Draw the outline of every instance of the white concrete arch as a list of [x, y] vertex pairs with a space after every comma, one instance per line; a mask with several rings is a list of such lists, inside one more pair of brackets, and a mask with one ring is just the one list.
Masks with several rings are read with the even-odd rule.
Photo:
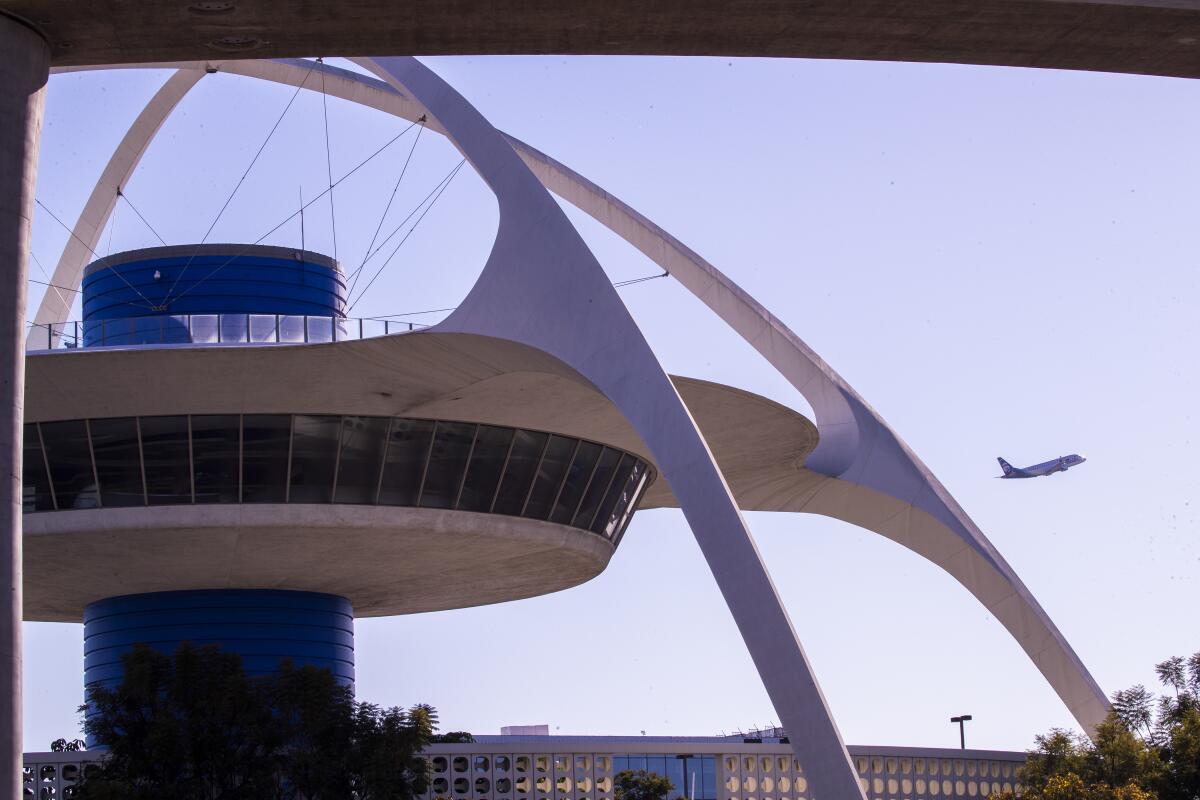
[[[71, 291], [64, 295], [59, 287], [75, 290], [80, 286], [83, 268], [91, 261], [101, 235], [111, 216], [118, 200], [117, 192], [130, 178], [148, 147], [169, 115], [187, 93], [206, 73], [202, 70], [177, 70], [159, 89], [138, 116], [117, 147], [92, 191], [69, 237], [50, 280], [51, 286], [44, 295], [33, 320], [35, 325], [47, 326], [66, 319], [76, 292]], [[52, 328], [52, 343], [57, 344], [58, 336]]]
[[[1035, 664], [1085, 730], [1092, 730], [1109, 711], [1107, 698], [1047, 614], [986, 537], [933, 474], [852, 387], [776, 317], [711, 264], [641, 214], [584, 177], [523, 142], [507, 136], [510, 145], [545, 186], [605, 225], [670, 273], [762, 354], [812, 404], [821, 436], [817, 450], [809, 456], [804, 467], [825, 479], [794, 492], [778, 491], [770, 500], [776, 510], [817, 513], [851, 522], [885, 536], [924, 556], [951, 574], [998, 618]], [[313, 68], [324, 71], [327, 93], [415, 121], [425, 109], [393, 86], [352, 72], [299, 60], [149, 64], [142, 67], [177, 67], [198, 73], [207, 67], [298, 87]], [[80, 223], [101, 228], [106, 220], [96, 216]], [[79, 277], [64, 276], [62, 285], [77, 287]], [[430, 119], [429, 128], [446, 133], [436, 119]]]

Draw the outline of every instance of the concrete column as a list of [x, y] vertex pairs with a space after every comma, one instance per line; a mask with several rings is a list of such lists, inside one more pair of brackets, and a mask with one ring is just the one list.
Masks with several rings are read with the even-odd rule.
[[22, 792], [21, 624], [22, 614], [22, 446], [24, 383], [24, 335], [28, 266], [35, 179], [45, 91], [49, 66], [49, 48], [41, 36], [23, 23], [0, 14], [0, 408], [8, 409], [0, 426], [0, 572], [0, 736], [0, 796], [20, 797]]

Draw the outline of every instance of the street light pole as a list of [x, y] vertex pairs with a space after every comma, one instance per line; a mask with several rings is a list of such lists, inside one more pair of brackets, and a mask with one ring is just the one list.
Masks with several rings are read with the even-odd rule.
[[963, 715], [950, 718], [950, 723], [957, 723], [960, 728], [960, 749], [965, 749], [965, 729], [964, 722], [972, 720], [972, 715]]

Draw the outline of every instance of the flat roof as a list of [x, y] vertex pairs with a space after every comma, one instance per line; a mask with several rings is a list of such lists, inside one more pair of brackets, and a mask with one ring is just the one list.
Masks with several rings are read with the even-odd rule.
[[[673, 753], [703, 752], [716, 753], [792, 752], [790, 745], [776, 740], [745, 742], [742, 737], [698, 736], [582, 735], [486, 735], [475, 735], [476, 742], [463, 744], [436, 743], [427, 748], [432, 751], [480, 753], [509, 751], [514, 752], [540, 752]], [[922, 747], [886, 745], [846, 745], [852, 755], [866, 755], [1004, 760], [1024, 760], [1026, 755], [1024, 751]]]
[[230, 243], [207, 243], [171, 245], [136, 249], [112, 254], [98, 259], [88, 264], [84, 271], [85, 278], [98, 270], [113, 266], [154, 259], [187, 258], [198, 256], [254, 257], [265, 257], [290, 260], [302, 260], [307, 263], [320, 265], [341, 273], [340, 264], [328, 255], [299, 248], [267, 245]]

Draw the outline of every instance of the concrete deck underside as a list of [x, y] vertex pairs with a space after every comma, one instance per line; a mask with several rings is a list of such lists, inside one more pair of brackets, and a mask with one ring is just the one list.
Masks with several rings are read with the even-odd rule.
[[472, 512], [378, 506], [265, 504], [261, 505], [168, 506], [52, 512], [25, 518], [25, 618], [32, 621], [81, 622], [86, 604], [116, 595], [189, 589], [236, 588], [283, 589], [322, 592], [347, 597], [359, 617], [396, 615], [483, 605], [547, 594], [586, 582], [604, 570], [613, 552], [613, 544], [599, 536], [550, 522]]
[[449, 3], [432, 0], [346, 0], [333, 4], [288, 0], [235, 0], [226, 12], [204, 12], [202, 2], [143, 3], [132, 0], [97, 0], [81, 6], [59, 0], [0, 0], [0, 10], [29, 21], [48, 38], [54, 66], [241, 57], [263, 58], [320, 55], [369, 56], [381, 53], [438, 54], [641, 54], [792, 57], [962, 63], [1104, 71], [1187, 77], [1200, 76], [1200, 4], [1192, 0], [841, 0], [639, 0], [465, 0]]

